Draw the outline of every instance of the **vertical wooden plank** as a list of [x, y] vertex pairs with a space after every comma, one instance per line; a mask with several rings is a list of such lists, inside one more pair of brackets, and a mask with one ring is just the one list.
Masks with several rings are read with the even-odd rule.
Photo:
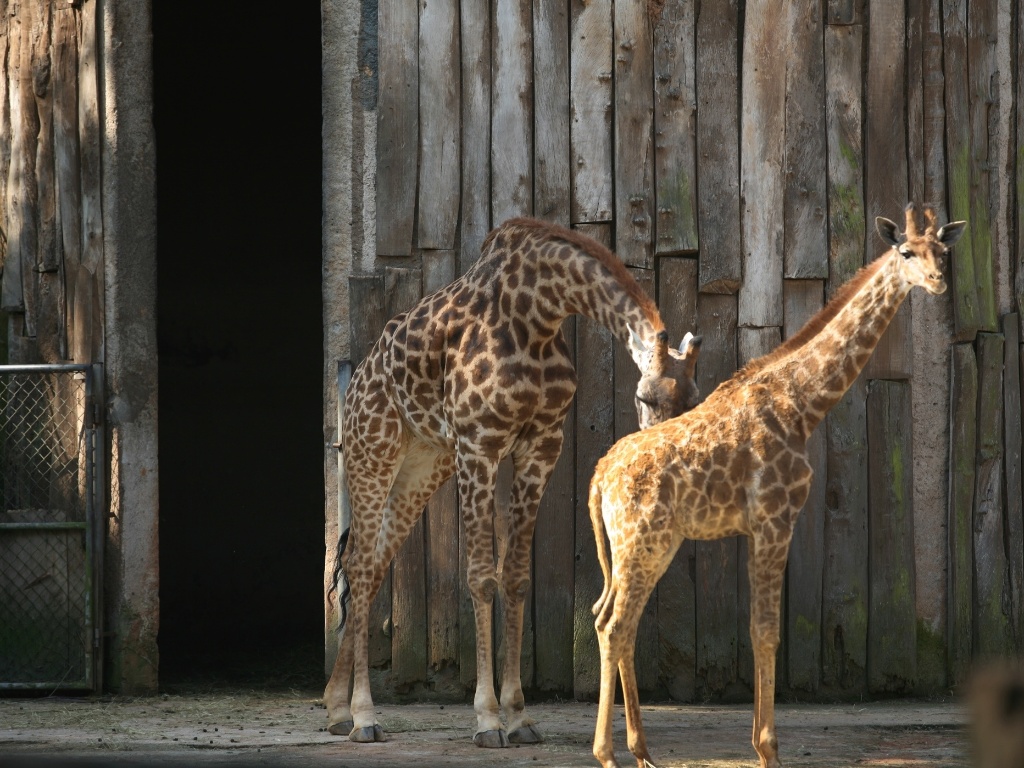
[[[460, 616], [459, 611], [460, 576], [459, 553], [459, 511], [456, 483], [452, 477], [430, 498], [425, 516], [426, 538], [427, 638], [427, 662], [428, 680], [433, 690], [455, 695], [461, 694], [461, 685], [454, 675], [459, 661]], [[454, 251], [425, 251], [422, 256], [423, 272], [423, 294], [429, 295], [454, 281], [458, 253]]]
[[[600, 684], [600, 656], [591, 608], [601, 593], [603, 581], [597, 558], [597, 546], [607, 546], [603, 541], [596, 545], [588, 508], [588, 492], [595, 465], [614, 443], [614, 401], [615, 391], [614, 368], [614, 338], [608, 330], [593, 321], [582, 317], [577, 320], [576, 339], [578, 385], [576, 399], [576, 449], [575, 464], [576, 486], [574, 600], [573, 641], [573, 696], [578, 699], [595, 701], [598, 696]], [[607, 245], [612, 241], [609, 225], [578, 227], [582, 232]]]
[[1009, 653], [1012, 646], [1010, 619], [1003, 610], [1009, 603], [1005, 590], [1007, 579], [1007, 564], [1003, 510], [1003, 359], [1004, 338], [1002, 334], [979, 333], [977, 337], [978, 387], [977, 449], [973, 515], [974, 551], [974, 658], [989, 658]]
[[42, 360], [48, 362], [62, 362], [67, 359], [64, 282], [60, 273], [61, 259], [57, 218], [54, 122], [54, 93], [52, 56], [54, 9], [49, 3], [40, 6], [40, 17], [33, 57], [34, 89], [39, 125], [36, 168], [38, 199], [38, 250], [35, 267], [38, 297], [36, 329]]
[[[748, 563], [749, 543], [748, 537], [738, 536], [737, 544], [737, 677], [751, 692], [755, 689], [753, 650], [750, 634], [750, 589]], [[781, 329], [777, 327], [764, 328], [738, 328], [737, 333], [738, 363], [741, 367], [755, 359], [769, 353], [780, 345], [782, 338]], [[786, 655], [787, 632], [783, 622], [781, 629], [780, 645], [778, 650], [777, 683], [780, 689], [784, 686], [788, 671], [785, 663]], [[785, 605], [785, 583], [783, 583], [782, 605]]]
[[[460, 202], [460, 90], [459, 69], [456, 65], [459, 55], [458, 0], [434, 0], [419, 5], [418, 58], [419, 152], [418, 213], [417, 244], [421, 249], [450, 249], [454, 247]], [[378, 204], [386, 201], [378, 197]]]
[[[616, 440], [639, 430], [635, 402], [635, 395], [640, 373], [623, 343], [617, 341], [614, 346], [614, 380], [615, 386], [614, 409], [614, 435]], [[657, 587], [647, 603], [638, 629], [635, 650], [637, 679], [639, 690], [652, 693], [657, 686], [658, 676]], [[654, 270], [630, 268], [630, 272], [644, 291], [652, 298], [656, 298]]]
[[743, 36], [741, 140], [741, 194], [746, 206], [741, 213], [743, 240], [743, 283], [739, 290], [738, 325], [745, 327], [782, 326], [783, 232], [784, 191], [786, 75], [788, 57], [788, 15], [779, 12], [777, 4], [763, 0], [755, 0], [746, 4]]
[[[97, 279], [103, 275], [103, 250], [101, 144], [98, 89], [99, 85], [96, 3], [85, 3], [80, 6], [80, 35], [78, 69], [78, 121], [81, 177], [82, 263]], [[102, 360], [103, 341], [102, 326], [96, 323], [92, 335], [91, 361]], [[104, 310], [104, 291], [98, 289], [94, 294], [101, 318]]]
[[491, 95], [491, 215], [496, 226], [510, 217], [533, 215], [533, 79], [532, 62], [533, 50], [531, 4], [510, 0], [495, 0], [493, 28], [493, 87]]
[[[7, 195], [9, 172], [11, 157], [11, 128], [8, 95], [9, 97], [11, 71], [9, 66], [5, 66], [0, 73], [0, 203], [4, 203], [0, 211], [0, 264], [6, 257], [7, 232], [9, 229], [7, 203]], [[7, 0], [0, 0], [0, 61], [7, 62], [11, 35], [10, 23], [11, 17], [7, 9]], [[0, 323], [0, 338], [5, 338], [6, 332], [3, 327], [7, 323]]]
[[[874, 217], [881, 215], [897, 221], [903, 229], [902, 210], [908, 198], [907, 180], [905, 8], [903, 3], [872, 4], [869, 20], [866, 81], [864, 90], [865, 108], [864, 143], [865, 150], [864, 181], [866, 208], [872, 232]], [[910, 330], [910, 303], [906, 301], [882, 337], [866, 367], [868, 378], [905, 379], [912, 374], [912, 336]], [[882, 250], [880, 239], [871, 235], [866, 242], [865, 262], [874, 260]]]
[[[57, 202], [57, 217], [60, 233], [59, 245], [62, 261], [65, 298], [75, 296], [74, 282], [81, 259], [81, 192], [79, 148], [77, 118], [78, 39], [76, 13], [73, 7], [67, 6], [56, 9], [54, 25], [54, 57], [53, 68], [55, 179]], [[71, 309], [73, 301], [66, 299], [65, 338], [71, 337], [74, 319]]]
[[676, 0], [665, 5], [654, 29], [654, 85], [655, 201], [655, 253], [660, 254], [675, 254], [697, 251], [698, 245], [696, 191], [696, 114], [694, 1], [690, 0]]
[[863, 198], [863, 153], [861, 132], [862, 104], [861, 70], [863, 29], [860, 25], [830, 26], [825, 27], [825, 57], [827, 92], [826, 117], [828, 150], [829, 240], [829, 293], [833, 292], [853, 276], [862, 264], [865, 244], [865, 218]]
[[949, 494], [947, 520], [948, 532], [947, 599], [947, 682], [954, 687], [963, 684], [969, 675], [973, 644], [973, 504], [976, 470], [978, 370], [974, 350], [970, 344], [956, 344], [951, 347], [950, 364], [950, 409]]
[[[822, 615], [822, 686], [838, 694], [857, 695], [865, 691], [867, 654], [868, 576], [866, 396], [863, 377], [859, 378], [827, 416], [822, 428], [826, 446], [825, 506], [823, 510]], [[861, 72], [863, 27], [859, 24], [825, 27], [826, 115], [828, 146], [829, 244], [829, 277], [827, 288], [830, 296], [862, 266], [865, 246], [865, 221], [863, 197], [861, 122], [862, 85]]]
[[[822, 580], [824, 549], [825, 492], [827, 472], [825, 430], [816, 428], [808, 440], [807, 451], [814, 475], [810, 494], [794, 527], [787, 568], [786, 601], [787, 686], [791, 689], [817, 694], [821, 680], [822, 616]], [[788, 338], [797, 332], [823, 305], [823, 284], [817, 280], [787, 280], [784, 287], [785, 305], [784, 337]]]
[[10, 43], [7, 62], [10, 127], [10, 159], [6, 203], [7, 243], [0, 295], [0, 310], [10, 312], [21, 312], [24, 307], [22, 272], [22, 251], [29, 246], [23, 244], [23, 233], [27, 227], [23, 219], [24, 178], [31, 169], [26, 169], [26, 121], [31, 117], [24, 114], [26, 97], [23, 92], [28, 88], [28, 98], [31, 98], [31, 79], [22, 76], [23, 58], [22, 49], [31, 47], [27, 41], [30, 26], [23, 8], [17, 22], [13, 15], [7, 18], [10, 28]]
[[697, 138], [698, 190], [698, 226], [701, 244], [699, 271], [699, 287], [702, 292], [719, 293], [736, 293], [742, 278], [739, 176], [739, 74], [737, 70], [739, 33], [737, 0], [724, 0], [716, 3], [699, 3], [696, 21], [696, 55], [695, 77], [698, 102]]
[[924, 6], [927, 0], [906, 0], [905, 37], [906, 59], [906, 111], [908, 174], [908, 201], [931, 202], [925, 195], [924, 186], [924, 124], [923, 41]]
[[417, 152], [419, 128], [418, 69], [418, 4], [399, 0], [378, 0], [378, 52], [377, 153], [376, 180], [376, 249], [378, 255], [407, 256], [412, 252], [414, 229], [418, 166]]
[[613, 197], [612, 168], [612, 103], [614, 96], [612, 88], [612, 21], [611, 0], [572, 0], [571, 76], [570, 97], [571, 124], [572, 190], [571, 218], [573, 223], [608, 222], [612, 219]]
[[996, 2], [969, 2], [967, 14], [967, 63], [970, 142], [970, 225], [967, 233], [971, 237], [977, 290], [979, 327], [987, 331], [996, 331], [998, 327], [995, 292], [995, 276], [992, 237], [993, 224], [990, 171], [996, 152], [989, 149], [990, 111], [997, 96], [993, 91], [993, 82], [997, 74], [994, 50], [997, 32], [995, 19]]
[[[737, 598], [737, 538], [731, 537], [715, 541], [697, 541], [695, 547], [696, 639], [696, 684], [698, 697], [703, 698], [720, 695], [736, 682], [737, 676], [737, 641], [738, 621]], [[737, 366], [737, 297], [726, 295], [699, 294], [697, 309], [697, 332], [704, 337], [704, 350], [714, 350], [714, 354], [703, 356], [698, 365], [698, 384], [704, 398], [719, 384], [732, 376]]]
[[[696, 666], [695, 609], [695, 588], [696, 562], [694, 542], [686, 539], [659, 583], [657, 594], [658, 647], [660, 680], [671, 698], [678, 701], [693, 701], [696, 694], [694, 671]], [[694, 332], [697, 326], [697, 294], [698, 264], [694, 258], [664, 257], [659, 260], [658, 304], [672, 343], [680, 341], [687, 331]]]
[[569, 37], [568, 4], [563, 0], [533, 0], [534, 74], [534, 216], [567, 226], [570, 218], [570, 140]]
[[916, 680], [916, 634], [913, 520], [912, 447], [909, 431], [901, 427], [911, 421], [910, 383], [878, 380], [870, 383], [867, 396], [869, 504], [869, 570], [870, 576], [868, 634], [868, 687], [872, 693], [913, 691]]
[[461, 166], [461, 188], [465, 193], [461, 195], [460, 236], [458, 274], [464, 273], [479, 256], [481, 245], [491, 227], [490, 174], [490, 159], [491, 43], [490, 10], [488, 3], [459, 3], [460, 13], [461, 85], [461, 129], [462, 143]]
[[[947, 167], [947, 182], [949, 205], [950, 220], [969, 220], [971, 216], [971, 176], [970, 115], [968, 98], [967, 17], [967, 0], [942, 0], [944, 41], [943, 50], [945, 92]], [[973, 237], [961, 238], [950, 261], [955, 331], [957, 340], [972, 340], [981, 324], [973, 248]]]
[[863, 0], [827, 0], [826, 18], [829, 25], [845, 25], [860, 24], [863, 12], [861, 5]]
[[[349, 279], [350, 301], [350, 343], [352, 366], [356, 369], [374, 347], [389, 317], [386, 310], [384, 280], [382, 275], [371, 274], [367, 275], [351, 275]], [[385, 634], [385, 624], [390, 624], [392, 596], [390, 570], [372, 603], [368, 628], [369, 642], [369, 663], [372, 669], [390, 664], [392, 648], [389, 632]]]
[[786, 278], [824, 278], [828, 276], [828, 252], [826, 242], [826, 144], [825, 113], [822, 108], [825, 99], [822, 3], [818, 0], [801, 0], [788, 5], [791, 51], [786, 79], [785, 124], [785, 181], [783, 198], [784, 230], [784, 266]]
[[[575, 482], [575, 455], [576, 415], [574, 406], [566, 417], [564, 428], [565, 443], [539, 508], [534, 540], [533, 634], [535, 639], [535, 689], [547, 693], [566, 693], [573, 689], [573, 602], [575, 590], [574, 577], [576, 487]], [[563, 325], [562, 331], [571, 353], [575, 357], [577, 318], [568, 318]]]
[[[427, 665], [427, 615], [426, 592], [427, 586], [424, 523], [422, 515], [414, 525], [408, 537], [394, 558], [392, 569], [392, 620], [391, 624], [392, 658], [392, 680], [396, 688], [400, 690], [425, 681]], [[391, 318], [406, 311], [417, 303], [422, 294], [422, 272], [419, 268], [386, 267], [384, 275], [386, 314]]]
[[[1024, 312], [1019, 312], [1024, 306], [1024, 77], [1017, 76], [1016, 81], [1016, 146], [1015, 163], [1016, 167], [1015, 180], [1015, 203], [1017, 228], [1014, 252], [1015, 260], [1015, 292], [1016, 304], [1022, 324], [1020, 330], [1024, 335]], [[1019, 67], [1024, 60], [1024, 15], [1018, 3], [1017, 13], [1015, 15], [1017, 45], [1016, 58]]]
[[653, 108], [652, 39], [647, 4], [636, 2], [614, 2], [614, 107], [615, 251], [626, 264], [639, 267], [652, 267], [654, 184], [653, 148], [652, 144]]
[[922, 12], [922, 88], [924, 172], [924, 184], [921, 199], [932, 203], [940, 222], [950, 220], [946, 212], [945, 99], [945, 85], [943, 71], [943, 55], [944, 45], [942, 25], [942, 0], [921, 0]]
[[1004, 349], [1004, 432], [1006, 527], [1006, 548], [1008, 560], [1011, 628], [1013, 632], [1015, 649], [1019, 654], [1024, 648], [1024, 505], [1022, 501], [1022, 433], [1021, 370], [1019, 319], [1016, 312], [1003, 317]]

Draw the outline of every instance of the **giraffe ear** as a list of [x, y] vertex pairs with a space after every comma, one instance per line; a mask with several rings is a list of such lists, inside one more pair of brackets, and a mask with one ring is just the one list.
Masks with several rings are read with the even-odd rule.
[[884, 242], [891, 246], [895, 247], [901, 244], [905, 238], [903, 234], [899, 231], [898, 225], [894, 222], [884, 217], [876, 217], [876, 230]]
[[694, 336], [691, 332], [687, 332], [682, 341], [679, 347], [679, 352], [681, 353], [686, 364], [687, 375], [693, 378], [697, 360], [703, 340], [702, 336]]
[[940, 228], [937, 234], [938, 241], [948, 248], [958, 241], [967, 225], [967, 221], [955, 221], [947, 224]]
[[647, 345], [637, 332], [631, 327], [629, 327], [629, 340], [627, 345], [630, 354], [635, 363], [642, 372], [646, 371], [653, 355], [653, 347]]

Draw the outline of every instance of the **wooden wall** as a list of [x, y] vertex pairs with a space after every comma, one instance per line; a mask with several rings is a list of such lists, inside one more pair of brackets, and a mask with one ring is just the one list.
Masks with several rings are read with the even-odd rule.
[[[674, 339], [690, 329], [705, 336], [698, 379], [704, 393], [796, 331], [859, 267], [883, 251], [872, 222], [878, 214], [900, 221], [907, 200], [934, 203], [941, 219], [971, 222], [950, 261], [951, 290], [941, 297], [914, 296], [900, 312], [863, 375], [812, 438], [816, 482], [795, 534], [785, 592], [779, 679], [782, 694], [816, 698], [945, 692], [963, 680], [973, 659], [1024, 649], [1024, 524], [1021, 511], [1020, 316], [1024, 163], [1016, 138], [1024, 127], [1024, 80], [1015, 75], [1024, 44], [1024, 4], [1010, 0], [789, 0], [666, 0], [659, 14], [636, 0], [495, 0], [491, 2], [350, 0], [359, 35], [351, 84], [350, 166], [357, 190], [344, 200], [351, 213], [350, 342], [328, 342], [327, 369], [346, 356], [358, 363], [389, 317], [468, 268], [489, 228], [512, 216], [531, 215], [574, 227], [611, 245], [658, 302]], [[590, 608], [601, 586], [586, 500], [593, 465], [615, 439], [637, 428], [631, 394], [638, 372], [605, 330], [583, 319], [565, 325], [581, 379], [561, 461], [543, 503], [535, 537], [533, 594], [527, 607], [523, 685], [535, 694], [596, 698], [600, 668]], [[752, 681], [745, 540], [686, 543], [647, 607], [637, 640], [638, 683], [648, 696], [690, 700], [750, 698]], [[466, 696], [474, 681], [472, 607], [465, 589], [455, 492], [442, 490], [396, 561], [371, 621], [377, 695]], [[336, 128], [325, 126], [326, 170]], [[329, 506], [328, 550], [337, 518]], [[331, 246], [325, 244], [325, 265], [338, 263]], [[336, 201], [325, 183], [327, 210]]]
[[103, 288], [103, 227], [101, 197], [101, 139], [99, 127], [96, 2], [34, 2], [23, 0], [0, 0], [0, 195], [0, 309], [7, 325], [8, 363], [91, 362], [101, 360]]

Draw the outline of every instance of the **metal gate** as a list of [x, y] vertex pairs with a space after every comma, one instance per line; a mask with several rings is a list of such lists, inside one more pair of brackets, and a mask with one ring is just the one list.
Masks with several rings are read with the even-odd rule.
[[101, 419], [102, 411], [97, 393], [101, 370], [99, 365], [36, 365], [28, 366], [0, 366], [0, 604], [0, 689], [98, 689], [100, 678], [100, 575], [104, 524], [102, 509]]

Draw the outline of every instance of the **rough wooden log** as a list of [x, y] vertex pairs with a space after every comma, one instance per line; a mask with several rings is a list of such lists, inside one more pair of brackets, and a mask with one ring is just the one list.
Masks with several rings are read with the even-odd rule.
[[572, 5], [571, 78], [570, 95], [571, 123], [571, 150], [573, 178], [571, 212], [572, 223], [611, 222], [613, 205], [612, 159], [612, 104], [614, 96], [612, 89], [612, 13], [610, 0], [574, 1]]
[[653, 55], [650, 22], [645, 4], [636, 2], [614, 3], [614, 113], [615, 251], [627, 265], [652, 269], [655, 187], [652, 136], [653, 107], [651, 96], [653, 92]]
[[[696, 59], [695, 76], [699, 113], [696, 142], [700, 182], [697, 186], [700, 244], [699, 287], [702, 292], [719, 293], [736, 293], [742, 278], [742, 261], [739, 184], [740, 144], [738, 104], [739, 100], [739, 79], [736, 64], [738, 60], [738, 10], [736, 0], [699, 4], [696, 21]], [[723, 227], [722, 222], [735, 222]]]
[[[814, 475], [809, 496], [795, 525], [789, 555], [786, 586], [786, 621], [787, 685], [791, 689], [817, 694], [821, 680], [823, 556], [824, 551], [825, 493], [827, 473], [825, 429], [816, 429], [808, 441], [807, 450]], [[823, 305], [823, 286], [820, 280], [786, 280], [784, 286], [785, 308], [784, 337], [788, 338], [797, 332]]]
[[916, 684], [916, 635], [913, 512], [912, 451], [910, 432], [902, 427], [911, 421], [910, 385], [906, 382], [874, 381], [869, 386], [867, 399], [869, 503], [869, 571], [872, 579], [869, 595], [867, 673], [868, 687], [872, 693], [913, 691]]
[[461, 93], [461, 121], [462, 141], [461, 184], [465, 194], [460, 195], [461, 204], [458, 274], [464, 273], [479, 256], [482, 243], [491, 227], [490, 180], [490, 143], [491, 137], [490, 114], [491, 88], [491, 32], [489, 7], [482, 3], [460, 3]]
[[379, 0], [378, 7], [378, 74], [376, 196], [376, 250], [378, 255], [407, 256], [412, 254], [414, 231], [417, 182], [418, 178], [417, 153], [419, 126], [419, 105], [417, 80], [418, 56], [418, 19], [417, 4], [398, 0]]
[[654, 28], [654, 86], [655, 212], [655, 254], [673, 254], [695, 252], [698, 246], [696, 191], [696, 120], [694, 6], [693, 0], [682, 0], [666, 4]]
[[786, 278], [826, 278], [828, 274], [828, 252], [826, 240], [827, 174], [825, 113], [822, 108], [825, 98], [822, 6], [820, 0], [800, 0], [789, 5], [788, 16], [791, 52], [786, 75], [785, 128], [785, 181], [783, 198], [784, 236], [784, 274]]
[[570, 218], [570, 173], [569, 166], [570, 150], [569, 25], [567, 4], [560, 0], [535, 0], [533, 10], [534, 66], [534, 215], [539, 218], [568, 226]]
[[947, 678], [949, 686], [957, 686], [965, 682], [970, 669], [973, 641], [973, 504], [976, 470], [978, 372], [974, 349], [970, 344], [957, 344], [952, 347], [950, 361], [950, 433], [948, 533], [947, 594]]
[[743, 237], [743, 283], [739, 291], [738, 324], [745, 327], [782, 326], [783, 226], [784, 192], [786, 71], [789, 54], [788, 15], [780, 12], [777, 5], [766, 0], [747, 2], [745, 13], [742, 68], [741, 161], [741, 193], [745, 206], [741, 216]]
[[491, 93], [491, 209], [495, 226], [512, 217], [533, 214], [533, 39], [530, 4], [511, 0], [496, 0], [494, 5], [492, 66], [493, 86]]
[[[459, 69], [456, 65], [459, 57], [458, 4], [455, 0], [438, 0], [434, 2], [419, 4], [418, 60], [419, 162], [417, 244], [420, 249], [450, 249], [454, 247], [460, 203], [461, 134]], [[386, 201], [378, 196], [378, 205]]]
[[[600, 657], [591, 607], [600, 595], [603, 583], [588, 506], [589, 485], [596, 463], [614, 443], [614, 338], [607, 329], [586, 318], [579, 318], [576, 331], [577, 373], [579, 381], [576, 398], [577, 441], [575, 463], [576, 485], [574, 609], [573, 632], [573, 694], [576, 699], [597, 700], [600, 684]], [[580, 231], [607, 245], [611, 241], [610, 225], [577, 227]]]

